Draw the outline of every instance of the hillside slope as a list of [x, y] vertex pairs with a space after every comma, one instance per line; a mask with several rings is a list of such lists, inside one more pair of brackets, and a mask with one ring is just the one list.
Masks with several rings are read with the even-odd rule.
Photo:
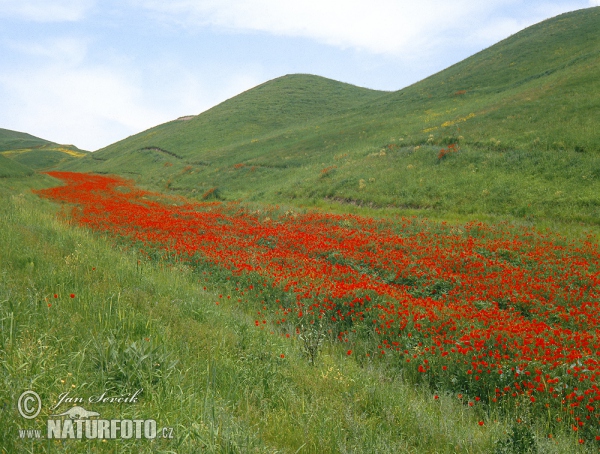
[[52, 144], [52, 142], [36, 137], [26, 133], [0, 128], [0, 151], [12, 150], [14, 149], [29, 148]]
[[17, 177], [28, 176], [34, 173], [33, 169], [30, 168], [12, 160], [0, 154], [0, 178]]
[[6, 176], [11, 175], [20, 175], [24, 172], [29, 174], [36, 170], [45, 170], [50, 169], [60, 164], [65, 164], [72, 160], [84, 157], [90, 152], [79, 149], [72, 145], [61, 145], [24, 133], [0, 128], [0, 154], [4, 159], [0, 159], [0, 172]]
[[370, 102], [387, 93], [353, 86], [317, 76], [296, 74], [284, 76], [262, 84], [222, 103], [198, 116], [186, 117], [155, 127], [98, 151], [95, 156], [105, 159], [120, 153], [154, 146], [171, 152], [179, 157], [193, 159], [203, 152], [219, 148], [241, 146], [258, 138], [282, 133], [305, 125], [316, 118], [330, 117], [366, 102]]
[[414, 115], [415, 134], [419, 126], [424, 126], [422, 132], [433, 133], [434, 137], [451, 134], [459, 128], [467, 143], [487, 146], [499, 140], [507, 147], [519, 147], [549, 149], [577, 149], [600, 150], [597, 112], [600, 105], [600, 92], [597, 81], [600, 65], [600, 8], [591, 8], [562, 15], [532, 26], [461, 62], [406, 89], [396, 92], [372, 105], [368, 112], [372, 115], [383, 112], [398, 118]]
[[70, 169], [131, 175], [141, 184], [204, 198], [213, 197], [316, 205], [324, 200], [438, 213], [507, 215], [596, 222], [600, 217], [600, 203], [597, 179], [600, 175], [600, 127], [597, 112], [600, 108], [600, 88], [596, 82], [600, 67], [600, 7], [571, 12], [537, 24], [445, 70], [407, 88], [391, 93], [371, 91], [314, 76], [300, 75], [281, 77], [241, 94], [189, 120], [169, 122], [126, 139], [64, 167]]

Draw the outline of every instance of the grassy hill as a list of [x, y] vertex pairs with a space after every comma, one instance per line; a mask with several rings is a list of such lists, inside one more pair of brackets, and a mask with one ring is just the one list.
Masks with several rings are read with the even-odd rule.
[[371, 102], [386, 93], [357, 87], [320, 77], [308, 75], [288, 75], [265, 83], [239, 95], [195, 117], [185, 117], [156, 127], [116, 143], [98, 152], [95, 156], [107, 159], [123, 152], [134, 151], [148, 147], [163, 147], [178, 157], [185, 159], [196, 159], [199, 153], [222, 149], [232, 149], [242, 147], [256, 139], [281, 135], [304, 126], [316, 118], [328, 118], [366, 102]]
[[275, 79], [237, 96], [197, 116], [166, 123], [126, 139], [62, 167], [75, 170], [115, 173], [133, 177], [141, 184], [199, 198], [215, 197], [232, 200], [251, 200], [302, 205], [349, 204], [452, 217], [510, 216], [541, 221], [597, 223], [600, 218], [600, 192], [597, 180], [600, 175], [600, 130], [596, 113], [600, 104], [600, 86], [595, 82], [600, 69], [600, 8], [591, 8], [558, 16], [529, 28], [437, 74], [397, 92], [377, 92], [310, 75], [291, 75]]
[[16, 162], [35, 170], [44, 170], [52, 168], [58, 165], [82, 158], [89, 154], [89, 152], [80, 150], [72, 145], [63, 145], [49, 144], [40, 147], [9, 150], [0, 153], [2, 155]]
[[432, 133], [436, 141], [459, 131], [464, 143], [497, 149], [520, 147], [550, 150], [600, 150], [598, 139], [597, 117], [594, 113], [599, 104], [598, 86], [595, 82], [600, 63], [600, 37], [596, 32], [600, 23], [600, 8], [591, 8], [562, 15], [528, 28], [493, 46], [417, 84], [388, 96], [369, 110], [373, 116], [384, 112], [397, 118], [413, 113], [414, 133], [421, 126], [424, 133]]
[[[316, 119], [335, 118], [341, 113], [366, 102], [371, 102], [386, 93], [357, 87], [312, 75], [289, 75], [265, 83], [231, 99], [195, 117], [186, 117], [155, 127], [98, 151], [80, 164], [80, 168], [91, 168], [113, 172], [120, 167], [124, 173], [138, 174], [142, 168], [144, 174], [155, 174], [161, 179], [190, 165], [213, 168], [218, 164], [232, 165], [265, 157], [267, 161], [257, 164], [269, 167], [287, 167], [290, 163], [273, 163], [271, 146], [281, 143], [302, 143], [312, 135], [319, 136], [312, 125]], [[302, 161], [304, 156], [299, 156], [297, 161]]]
[[8, 150], [27, 148], [37, 147], [45, 145], [52, 144], [52, 142], [33, 136], [29, 134], [0, 128], [0, 152]]
[[0, 178], [29, 176], [33, 174], [33, 170], [30, 168], [12, 160], [0, 154]]
[[20, 176], [26, 174], [31, 174], [35, 170], [46, 170], [74, 159], [82, 158], [90, 152], [81, 150], [72, 145], [61, 145], [24, 133], [0, 128], [0, 176]]

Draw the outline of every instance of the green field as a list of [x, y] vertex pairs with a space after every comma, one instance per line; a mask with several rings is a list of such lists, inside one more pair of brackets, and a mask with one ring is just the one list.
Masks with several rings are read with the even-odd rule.
[[[254, 329], [257, 300], [238, 305], [236, 285], [226, 274], [203, 275], [192, 267], [167, 260], [149, 261], [122, 241], [72, 225], [66, 208], [39, 198], [30, 191], [58, 184], [38, 171], [52, 169], [115, 174], [134, 179], [141, 187], [205, 201], [239, 201], [258, 210], [275, 203], [282, 211], [312, 209], [392, 218], [405, 214], [458, 224], [471, 219], [553, 229], [575, 239], [590, 231], [597, 243], [600, 233], [600, 84], [600, 6], [562, 15], [527, 29], [427, 79], [396, 92], [374, 91], [310, 75], [289, 75], [262, 84], [199, 115], [163, 124], [91, 153], [0, 128], [0, 378], [0, 453], [74, 452], [357, 453], [565, 453], [598, 451], [578, 444], [577, 435], [569, 431], [549, 434], [544, 418], [515, 411], [499, 414], [483, 407], [471, 409], [450, 394], [412, 383], [398, 368], [385, 361], [359, 361], [334, 339], [324, 341], [314, 365], [307, 360], [303, 341], [270, 334], [275, 328]], [[36, 420], [21, 419], [16, 404], [22, 391], [36, 388], [46, 402], [69, 390], [74, 395], [120, 394], [143, 388], [139, 405], [99, 406], [105, 417], [156, 419], [160, 427], [173, 427], [174, 439], [102, 441], [21, 439], [19, 429], [40, 429], [51, 412], [46, 406]]]
[[[76, 227], [62, 219], [60, 207], [31, 194], [30, 189], [54, 185], [49, 177], [34, 176], [0, 180], [0, 240], [2, 285], [0, 289], [0, 366], [3, 385], [0, 391], [0, 446], [5, 453], [38, 452], [257, 452], [322, 453], [355, 452], [473, 453], [536, 452], [518, 450], [531, 447], [545, 453], [584, 452], [573, 433], [555, 433], [549, 439], [545, 423], [523, 413], [527, 425], [515, 424], [513, 415], [498, 414], [483, 407], [471, 408], [451, 394], [408, 383], [394, 363], [348, 357], [345, 346], [334, 339], [324, 340], [313, 366], [306, 358], [306, 349], [300, 338], [272, 335], [276, 328], [255, 329], [255, 309], [263, 303], [245, 297], [244, 305], [235, 303], [240, 292], [226, 274], [208, 276], [187, 265], [160, 260], [153, 262], [113, 239]], [[45, 422], [53, 412], [46, 405], [36, 420], [25, 420], [18, 415], [16, 403], [23, 390], [38, 390], [44, 402], [57, 402], [59, 394], [69, 391], [74, 396], [121, 395], [144, 389], [138, 405], [97, 404], [92, 407], [106, 417], [155, 419], [161, 427], [173, 428], [174, 439], [105, 441], [89, 440], [31, 440], [19, 438], [19, 429], [41, 429], [45, 437]]]

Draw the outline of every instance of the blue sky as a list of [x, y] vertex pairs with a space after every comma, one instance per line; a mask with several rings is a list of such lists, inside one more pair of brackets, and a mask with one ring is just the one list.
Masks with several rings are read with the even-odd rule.
[[0, 0], [0, 127], [26, 132], [59, 143], [74, 144], [83, 149], [95, 150], [148, 128], [184, 115], [197, 114], [260, 83], [289, 73], [310, 73], [374, 89], [398, 90], [447, 67], [533, 24], [562, 13], [600, 5], [600, 0], [378, 0], [10, 0]]

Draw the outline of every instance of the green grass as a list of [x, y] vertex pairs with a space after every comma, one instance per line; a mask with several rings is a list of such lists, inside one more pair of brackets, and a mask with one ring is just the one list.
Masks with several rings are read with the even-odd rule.
[[10, 150], [2, 152], [0, 154], [10, 159], [15, 162], [22, 164], [34, 170], [46, 170], [51, 169], [60, 164], [64, 164], [76, 160], [80, 159], [90, 153], [79, 150], [74, 146], [46, 145], [41, 147]]
[[53, 143], [43, 139], [39, 138], [26, 133], [19, 132], [6, 129], [0, 128], [0, 151], [43, 146]]
[[26, 176], [33, 175], [34, 171], [30, 168], [20, 163], [14, 161], [0, 154], [0, 178], [15, 177], [22, 176]]
[[53, 168], [60, 164], [65, 164], [69, 161], [84, 157], [88, 152], [79, 149], [72, 145], [59, 145], [36, 137], [28, 134], [0, 128], [0, 178], [27, 175], [32, 175], [35, 170], [44, 170]]
[[[141, 185], [201, 199], [209, 191], [222, 199], [315, 206], [331, 202], [445, 217], [506, 217], [550, 225], [597, 224], [600, 129], [596, 112], [600, 102], [600, 88], [595, 81], [600, 70], [600, 7], [565, 14], [535, 25], [423, 81], [396, 92], [371, 91], [310, 75], [283, 76], [239, 95], [187, 121], [173, 121], [145, 131], [96, 152], [85, 158], [59, 166], [66, 169], [121, 174], [135, 179]], [[454, 142], [461, 150], [438, 163], [438, 151]]]
[[[469, 408], [449, 394], [434, 400], [432, 392], [405, 382], [399, 370], [383, 361], [365, 361], [346, 355], [343, 344], [326, 341], [314, 366], [306, 360], [300, 339], [278, 336], [275, 327], [255, 328], [253, 315], [262, 303], [239, 295], [233, 282], [217, 274], [210, 276], [185, 265], [160, 261], [150, 263], [114, 240], [68, 224], [60, 215], [63, 209], [31, 194], [29, 189], [53, 184], [49, 177], [0, 179], [0, 275], [0, 375], [3, 381], [0, 390], [0, 452], [301, 452], [312, 453], [343, 452], [488, 453], [509, 445], [524, 434], [503, 416], [486, 412], [484, 408]], [[143, 387], [140, 403], [128, 405], [100, 404], [85, 407], [101, 413], [102, 417], [156, 419], [159, 426], [174, 427], [175, 439], [150, 441], [18, 440], [18, 428], [44, 428], [52, 403], [67, 389], [74, 396], [127, 393]], [[578, 452], [572, 435], [555, 434], [553, 441], [545, 437], [544, 428], [532, 423], [526, 434], [542, 452]], [[45, 405], [36, 420], [28, 421], [19, 416], [16, 406], [19, 395], [28, 388], [38, 391]]]

